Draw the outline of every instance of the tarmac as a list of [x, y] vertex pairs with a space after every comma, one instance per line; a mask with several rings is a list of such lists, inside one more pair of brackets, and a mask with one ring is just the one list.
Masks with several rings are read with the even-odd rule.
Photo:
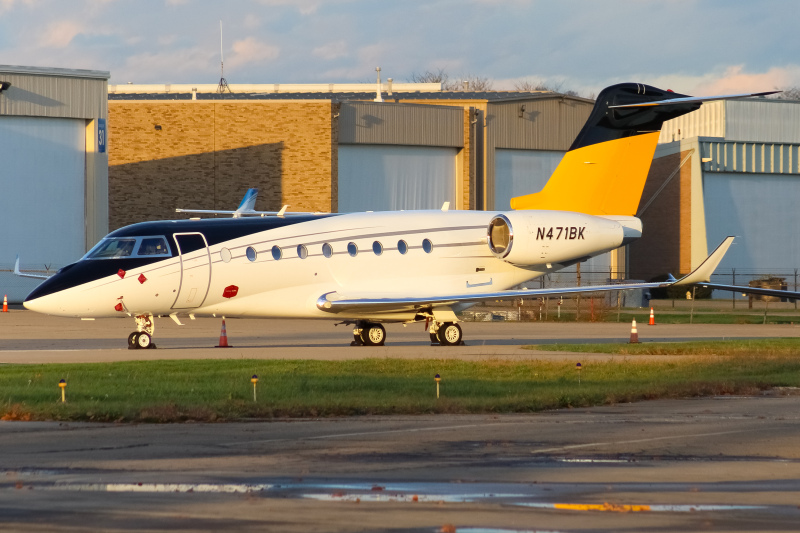
[[[800, 397], [796, 389], [778, 389], [757, 397], [688, 398], [514, 415], [439, 415], [272, 420], [208, 424], [111, 424], [40, 422], [0, 422], [0, 529], [4, 531], [166, 530], [373, 531], [795, 531], [800, 520]], [[133, 321], [121, 319], [86, 321], [49, 317], [15, 309], [0, 316], [0, 361], [7, 364], [219, 357], [339, 359], [365, 357], [458, 358], [586, 358], [592, 355], [524, 350], [522, 345], [561, 342], [620, 342], [628, 339], [630, 324], [464, 323], [466, 347], [431, 347], [421, 325], [389, 326], [387, 347], [350, 347], [351, 329], [326, 322], [275, 320], [226, 320], [230, 348], [218, 349], [220, 319], [199, 319], [180, 326], [165, 318], [157, 322], [155, 350], [128, 350], [124, 346]], [[800, 325], [638, 325], [641, 341], [730, 338], [797, 337]]]

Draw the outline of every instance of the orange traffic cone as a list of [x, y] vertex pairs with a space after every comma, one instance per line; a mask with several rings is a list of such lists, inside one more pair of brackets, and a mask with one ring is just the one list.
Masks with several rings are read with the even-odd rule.
[[631, 329], [630, 339], [629, 343], [634, 344], [635, 344], [639, 343], [637, 327], [635, 318], [634, 320], [633, 318]]
[[232, 347], [228, 345], [226, 327], [225, 320], [223, 317], [219, 343], [220, 344], [215, 347]]
[[2, 312], [6, 313], [9, 312], [8, 309], [7, 295], [4, 295], [3, 305], [2, 310]]
[[656, 325], [654, 315], [654, 311], [653, 307], [651, 307], [650, 312], [649, 325]]

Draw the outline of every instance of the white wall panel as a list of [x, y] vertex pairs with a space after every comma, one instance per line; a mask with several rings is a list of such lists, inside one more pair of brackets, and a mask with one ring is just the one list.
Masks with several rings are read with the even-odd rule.
[[791, 175], [722, 173], [705, 173], [703, 180], [708, 246], [714, 246], [729, 234], [737, 237], [716, 272], [730, 272], [730, 268], [736, 268], [738, 273], [745, 269], [766, 273], [784, 273], [800, 267], [800, 211], [796, 208], [800, 194], [800, 176]]
[[41, 268], [46, 264], [60, 267], [83, 256], [85, 243], [85, 139], [86, 121], [77, 119], [0, 116], [0, 210], [2, 214], [3, 230], [0, 234], [0, 250], [6, 256], [2, 263], [13, 262], [15, 254], [20, 253], [22, 267]]
[[497, 149], [495, 153], [495, 210], [509, 210], [511, 198], [537, 192], [541, 190], [563, 157], [565, 152], [559, 151], [527, 150]]
[[439, 209], [446, 200], [455, 206], [456, 160], [457, 149], [452, 148], [376, 145], [340, 145], [338, 156], [338, 200], [339, 212], [375, 211], [425, 209]]

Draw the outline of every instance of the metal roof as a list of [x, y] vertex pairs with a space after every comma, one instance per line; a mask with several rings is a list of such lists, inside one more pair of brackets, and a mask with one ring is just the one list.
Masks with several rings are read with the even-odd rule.
[[[204, 100], [218, 101], [233, 100], [327, 100], [333, 102], [362, 101], [373, 101], [376, 93], [372, 92], [333, 93], [310, 92], [264, 93], [193, 93], [110, 93], [108, 97], [109, 101], [140, 100], [166, 101], [171, 100]], [[438, 92], [429, 92], [400, 93], [389, 95], [382, 93], [385, 102], [389, 103], [410, 102], [417, 100], [500, 102], [505, 101], [525, 100], [554, 97], [590, 101], [585, 99], [548, 92], [491, 91], [483, 92], [456, 91], [448, 92]]]
[[14, 66], [12, 65], [0, 65], [0, 74], [35, 75], [55, 77], [61, 77], [84, 78], [108, 80], [110, 76], [110, 72], [106, 71], [102, 71], [78, 69], [71, 69], [44, 67]]

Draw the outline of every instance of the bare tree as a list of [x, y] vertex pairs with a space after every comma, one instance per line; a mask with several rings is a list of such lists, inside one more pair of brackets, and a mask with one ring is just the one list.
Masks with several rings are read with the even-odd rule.
[[415, 83], [441, 83], [443, 88], [448, 84], [449, 77], [444, 68], [440, 68], [434, 71], [428, 70], [422, 73], [412, 73], [409, 79], [410, 82]]
[[579, 93], [573, 90], [561, 90], [564, 84], [564, 80], [558, 81], [551, 81], [543, 80], [533, 81], [525, 79], [527, 80], [520, 80], [514, 83], [514, 88], [518, 91], [525, 92], [546, 91], [558, 93], [570, 96], [580, 96]]
[[781, 88], [777, 87], [774, 89], [784, 91], [774, 96], [776, 99], [789, 100], [800, 100], [800, 86], [789, 86], [791, 87]]
[[413, 73], [408, 80], [414, 83], [441, 83], [443, 91], [460, 91], [465, 90], [481, 92], [492, 91], [493, 81], [488, 78], [471, 74], [467, 74], [457, 79], [451, 79], [449, 75], [443, 67], [438, 69], [428, 70], [422, 73]]

